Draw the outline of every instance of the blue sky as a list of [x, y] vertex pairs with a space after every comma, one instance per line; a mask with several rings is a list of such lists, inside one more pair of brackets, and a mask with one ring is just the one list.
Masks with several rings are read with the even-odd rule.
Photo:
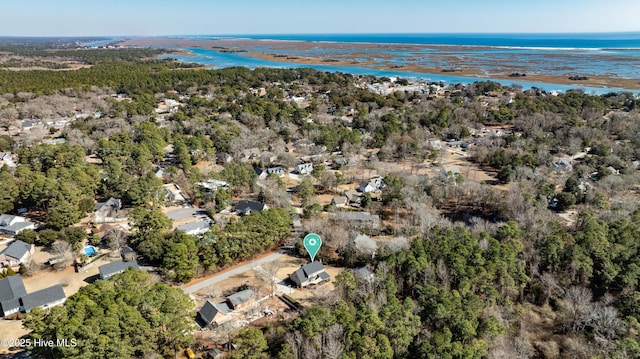
[[238, 0], [234, 1], [220, 0], [107, 0], [18, 0], [3, 1], [0, 36], [165, 35], [190, 34], [282, 34], [305, 33], [405, 33], [464, 32], [609, 32], [640, 31], [640, 0], [453, 0], [432, 1], [428, 0], [328, 0], [319, 1], [297, 0]]

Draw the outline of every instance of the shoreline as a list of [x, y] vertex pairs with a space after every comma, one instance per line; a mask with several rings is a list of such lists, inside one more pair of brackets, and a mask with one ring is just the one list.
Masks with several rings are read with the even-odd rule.
[[[185, 57], [193, 57], [198, 56], [187, 49], [194, 48], [235, 54], [256, 59], [301, 65], [320, 66], [326, 65], [411, 73], [430, 74], [436, 76], [457, 76], [466, 77], [472, 80], [495, 80], [546, 84], [604, 89], [636, 91], [640, 90], [640, 78], [624, 78], [612, 76], [594, 75], [585, 74], [586, 80], [569, 80], [576, 73], [560, 66], [554, 72], [567, 71], [567, 74], [540, 73], [536, 72], [536, 64], [551, 61], [555, 57], [567, 57], [559, 54], [544, 54], [543, 60], [515, 65], [508, 61], [502, 61], [483, 58], [480, 54], [477, 58], [463, 59], [447, 51], [462, 50], [471, 48], [475, 51], [491, 47], [436, 45], [392, 44], [333, 42], [309, 42], [292, 40], [216, 39], [218, 40], [150, 37], [129, 39], [122, 42], [122, 46], [147, 46], [160, 47]], [[394, 63], [395, 57], [390, 51], [401, 51], [406, 52], [425, 51], [430, 49], [441, 51], [437, 58], [441, 64], [424, 65], [411, 62], [420, 58], [420, 54], [416, 54], [401, 64]], [[300, 52], [311, 51], [335, 50], [321, 55], [309, 56]], [[515, 73], [526, 74], [526, 76], [509, 76]], [[444, 62], [447, 66], [439, 66]], [[482, 66], [492, 68], [486, 70]]]

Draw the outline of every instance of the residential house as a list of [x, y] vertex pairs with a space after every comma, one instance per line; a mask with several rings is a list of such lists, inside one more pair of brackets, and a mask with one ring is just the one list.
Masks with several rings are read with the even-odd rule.
[[127, 262], [118, 261], [106, 264], [99, 267], [99, 275], [100, 279], [106, 280], [113, 276], [117, 274], [122, 273], [129, 267], [136, 269], [140, 268], [136, 260]]
[[374, 257], [377, 249], [377, 243], [372, 239], [368, 236], [360, 233], [354, 238], [353, 243], [355, 248], [357, 252], [364, 255]]
[[227, 163], [229, 163], [233, 161], [233, 157], [229, 154], [225, 152], [221, 152], [216, 154], [216, 164], [223, 165]]
[[51, 307], [63, 304], [66, 300], [66, 296], [63, 289], [62, 285], [56, 283], [56, 285], [34, 292], [27, 294], [20, 299], [22, 310], [28, 313], [34, 308], [39, 307], [45, 309], [51, 308]]
[[197, 314], [196, 320], [201, 327], [213, 326], [221, 324], [227, 321], [227, 315], [234, 310], [225, 302], [215, 304], [207, 300], [203, 306]]
[[334, 168], [338, 168], [337, 169], [345, 167], [351, 167], [357, 165], [359, 161], [357, 157], [339, 157], [334, 159], [332, 163]]
[[286, 170], [281, 166], [273, 166], [275, 167], [270, 167], [264, 170], [259, 169], [255, 169], [259, 179], [265, 179], [268, 175], [273, 174], [278, 176], [281, 177], [285, 176], [286, 172]]
[[176, 230], [185, 232], [186, 234], [194, 236], [200, 236], [204, 234], [209, 231], [210, 227], [209, 223], [205, 221], [197, 221], [195, 222], [191, 222], [177, 226]]
[[22, 277], [18, 275], [10, 276], [0, 279], [0, 317], [5, 317], [18, 312], [20, 309], [20, 298], [26, 295], [27, 293], [22, 280]]
[[325, 271], [324, 267], [322, 263], [318, 261], [314, 261], [302, 266], [297, 270], [293, 273], [288, 276], [298, 287], [305, 287], [314, 284], [320, 283], [330, 279], [330, 277]]
[[443, 145], [442, 141], [436, 139], [432, 139], [427, 141], [432, 150], [442, 150], [444, 146]]
[[181, 189], [178, 185], [173, 183], [163, 185], [163, 189], [165, 193], [165, 198], [167, 202], [180, 205], [184, 204], [188, 201], [182, 192]]
[[308, 175], [312, 174], [313, 170], [314, 170], [313, 163], [309, 162], [310, 163], [301, 163], [296, 166], [296, 172], [301, 175]]
[[160, 179], [164, 178], [164, 169], [160, 167], [157, 167], [155, 172], [155, 176]]
[[262, 152], [259, 148], [253, 147], [255, 148], [251, 148], [247, 149], [241, 151], [241, 156], [240, 161], [243, 162], [248, 162], [254, 160], [258, 158]]
[[347, 198], [349, 204], [357, 206], [359, 206], [361, 202], [362, 194], [354, 189], [350, 189], [352, 190], [345, 191], [343, 195]]
[[198, 182], [197, 185], [198, 185], [204, 189], [205, 193], [206, 194], [210, 196], [213, 192], [215, 192], [219, 189], [228, 189], [228, 184], [226, 181], [218, 180], [208, 180], [205, 182]]
[[28, 131], [34, 128], [43, 128], [44, 126], [43, 122], [39, 120], [24, 120], [20, 123], [23, 131]]
[[255, 302], [255, 294], [251, 289], [247, 289], [242, 291], [235, 293], [227, 297], [227, 302], [232, 309], [235, 310], [241, 309], [249, 306]]
[[267, 205], [263, 203], [254, 201], [248, 201], [242, 200], [237, 202], [236, 209], [236, 213], [240, 215], [247, 215], [256, 212], [258, 212], [269, 209]]
[[127, 219], [127, 215], [122, 210], [122, 204], [121, 199], [117, 199], [112, 197], [105, 202], [99, 202], [95, 205], [94, 210], [94, 223], [110, 223], [115, 222], [122, 221]]
[[0, 233], [4, 233], [10, 235], [16, 235], [22, 231], [26, 229], [35, 229], [35, 223], [29, 221], [25, 218], [20, 216], [16, 216], [7, 214], [2, 214], [0, 217]]
[[384, 182], [382, 177], [375, 177], [365, 181], [361, 182], [359, 186], [358, 191], [364, 193], [380, 191], [384, 186]]
[[12, 156], [11, 152], [0, 152], [0, 161], [3, 162], [9, 162], [13, 160], [13, 156]]
[[569, 172], [573, 169], [572, 168], [571, 160], [567, 158], [563, 158], [553, 163], [553, 167], [559, 172]]
[[447, 166], [442, 169], [440, 173], [441, 178], [449, 180], [455, 180], [457, 176], [461, 176], [461, 172], [457, 166]]
[[61, 285], [59, 284], [40, 290], [31, 293], [27, 293], [22, 280], [22, 276], [16, 275], [3, 278], [0, 281], [0, 317], [5, 317], [18, 312], [18, 311], [29, 312], [34, 308], [39, 307], [45, 309], [64, 303], [67, 298]]
[[355, 225], [368, 225], [373, 227], [377, 227], [380, 223], [380, 219], [378, 215], [373, 215], [368, 212], [362, 211], [354, 212], [348, 211], [337, 212], [334, 218], [337, 220], [340, 220], [351, 223]]
[[20, 265], [21, 263], [25, 263], [30, 257], [34, 253], [35, 249], [34, 245], [26, 243], [20, 240], [15, 240], [6, 248], [0, 253], [0, 263], [2, 266], [11, 267]]
[[136, 261], [137, 255], [135, 251], [130, 247], [128, 246], [124, 246], [121, 250], [121, 255], [123, 259], [124, 262], [129, 262]]
[[255, 295], [253, 291], [248, 289], [227, 296], [225, 301], [217, 304], [210, 301], [206, 302], [197, 314], [196, 320], [202, 327], [219, 325], [231, 319], [227, 316], [234, 311], [245, 308], [255, 303]]
[[343, 208], [347, 206], [349, 202], [348, 198], [346, 196], [342, 195], [343, 196], [336, 196], [332, 198], [331, 205], [335, 207]]

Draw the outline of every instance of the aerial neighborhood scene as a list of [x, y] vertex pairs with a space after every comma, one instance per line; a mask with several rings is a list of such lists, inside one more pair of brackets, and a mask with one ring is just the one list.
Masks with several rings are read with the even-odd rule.
[[0, 358], [390, 358], [640, 358], [640, 52], [639, 3], [625, 0], [548, 2], [387, 2], [265, 3], [120, 1], [98, 4], [29, 0], [5, 4], [0, 29]]

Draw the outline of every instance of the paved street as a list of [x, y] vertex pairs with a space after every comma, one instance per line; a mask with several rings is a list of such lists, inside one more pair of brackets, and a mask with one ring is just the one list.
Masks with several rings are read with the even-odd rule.
[[282, 256], [284, 252], [277, 252], [262, 258], [254, 260], [241, 266], [235, 268], [227, 271], [223, 273], [218, 274], [208, 279], [198, 283], [188, 286], [183, 286], [181, 287], [185, 293], [190, 294], [207, 287], [235, 276], [262, 265], [276, 260]]

